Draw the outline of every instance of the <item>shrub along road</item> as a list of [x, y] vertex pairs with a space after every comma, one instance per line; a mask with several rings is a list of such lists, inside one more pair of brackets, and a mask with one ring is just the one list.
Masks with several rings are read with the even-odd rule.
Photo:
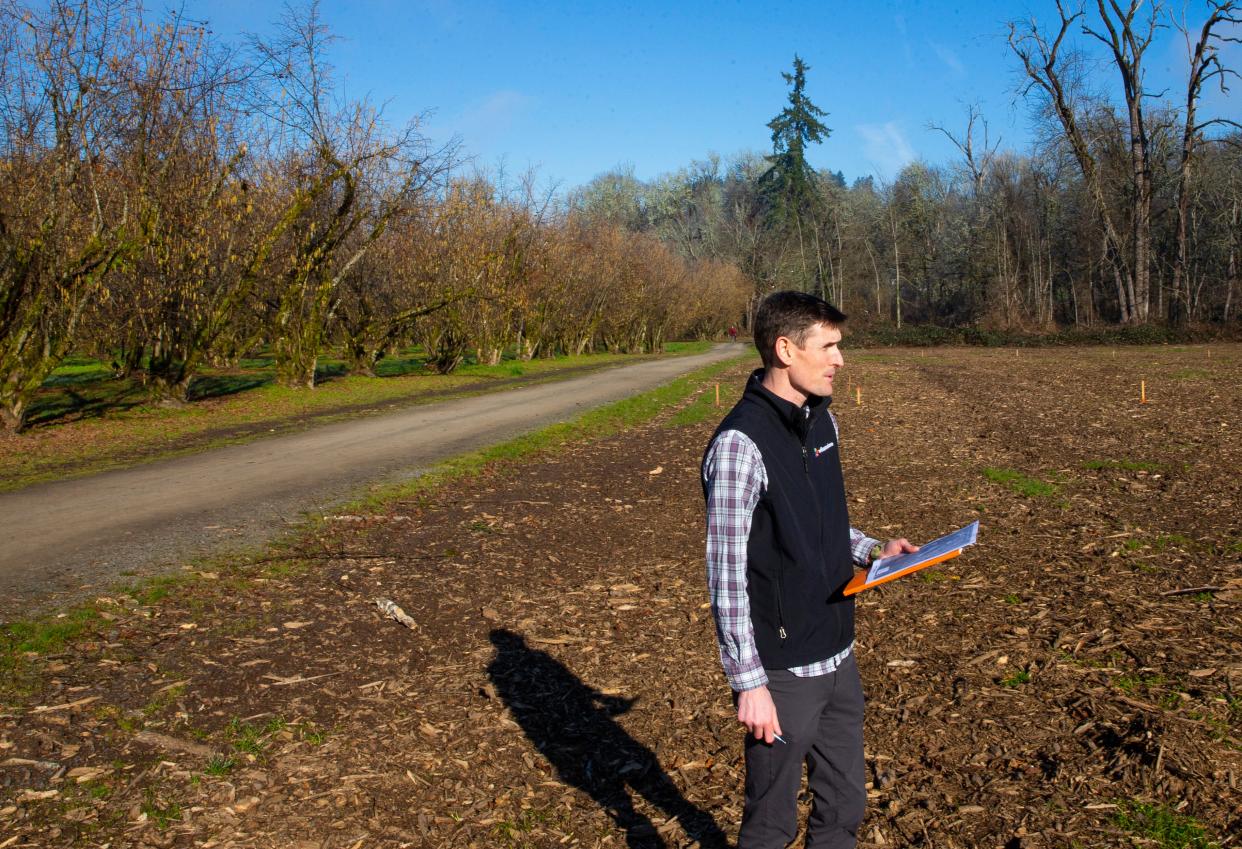
[[148, 573], [172, 563], [266, 542], [309, 513], [324, 511], [365, 485], [407, 480], [447, 457], [501, 441], [653, 387], [702, 366], [740, 354], [740, 345], [721, 345], [704, 354], [660, 359], [513, 390], [408, 409], [394, 414], [346, 422], [91, 477], [37, 485], [0, 496], [0, 622], [65, 597], [79, 596], [124, 574]]

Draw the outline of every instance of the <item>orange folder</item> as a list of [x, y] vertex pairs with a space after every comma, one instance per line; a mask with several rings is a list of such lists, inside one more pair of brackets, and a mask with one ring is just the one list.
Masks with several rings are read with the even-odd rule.
[[870, 570], [861, 571], [848, 583], [843, 591], [844, 595], [849, 596], [880, 585], [928, 567], [951, 559], [961, 554], [963, 549], [959, 548], [922, 562], [918, 563], [907, 568], [884, 576], [872, 582], [867, 581]]

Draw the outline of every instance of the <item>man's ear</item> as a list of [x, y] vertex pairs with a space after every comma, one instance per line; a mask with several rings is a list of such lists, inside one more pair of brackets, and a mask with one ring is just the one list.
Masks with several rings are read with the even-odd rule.
[[781, 336], [777, 338], [774, 347], [774, 351], [776, 359], [776, 364], [782, 366], [787, 366], [791, 365], [793, 358], [791, 348], [794, 343], [787, 337]]

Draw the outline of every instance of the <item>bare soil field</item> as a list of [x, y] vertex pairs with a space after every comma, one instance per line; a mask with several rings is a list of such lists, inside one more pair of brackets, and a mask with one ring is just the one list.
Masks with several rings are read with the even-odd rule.
[[[221, 847], [723, 847], [735, 836], [740, 813], [742, 739], [719, 666], [703, 580], [699, 457], [718, 417], [709, 383], [690, 407], [624, 433], [489, 470], [371, 516], [337, 516], [262, 563], [219, 567], [167, 592], [137, 591], [99, 600], [103, 625], [62, 652], [29, 654], [14, 668], [0, 707], [0, 846]], [[1242, 828], [1242, 439], [1242, 345], [1134, 349], [849, 351], [837, 401], [853, 524], [875, 535], [926, 539], [979, 518], [980, 544], [958, 559], [860, 595], [858, 652], [866, 694], [869, 809], [860, 842], [883, 847], [1237, 846]], [[413, 620], [408, 628], [378, 611], [375, 599], [390, 598]], [[735, 399], [744, 368], [721, 380], [722, 403]]]

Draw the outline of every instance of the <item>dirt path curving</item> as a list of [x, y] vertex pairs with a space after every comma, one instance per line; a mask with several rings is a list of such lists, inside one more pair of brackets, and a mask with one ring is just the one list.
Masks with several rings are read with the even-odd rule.
[[413, 408], [390, 415], [338, 423], [301, 432], [84, 478], [43, 484], [0, 496], [0, 621], [28, 613], [52, 602], [81, 595], [128, 574], [149, 573], [192, 558], [268, 542], [309, 512], [326, 510], [368, 484], [406, 480], [446, 457], [502, 441], [654, 387], [689, 371], [743, 353], [739, 345], [720, 345], [705, 354], [655, 360], [503, 392]]

